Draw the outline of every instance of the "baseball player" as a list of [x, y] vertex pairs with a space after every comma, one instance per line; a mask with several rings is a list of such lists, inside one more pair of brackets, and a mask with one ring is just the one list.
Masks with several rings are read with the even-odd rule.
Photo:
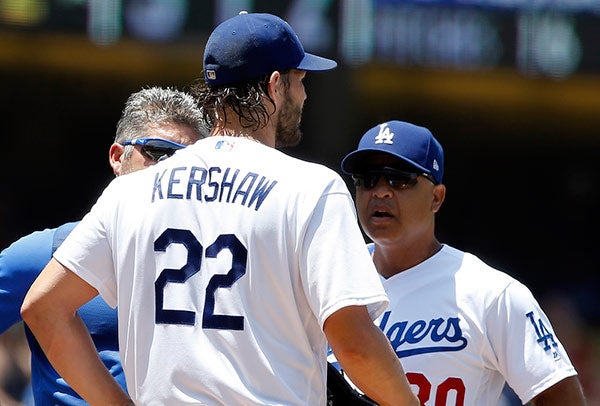
[[427, 128], [400, 121], [388, 121], [371, 128], [363, 135], [356, 150], [348, 154], [340, 164], [343, 172], [352, 176], [356, 189], [356, 206], [360, 223], [367, 236], [373, 241], [368, 247], [390, 300], [390, 305], [376, 321], [376, 325], [385, 333], [403, 364], [409, 381], [421, 404], [434, 406], [497, 405], [506, 381], [524, 403], [530, 402], [540, 405], [584, 405], [585, 401], [576, 371], [554, 331], [550, 322], [528, 288], [510, 276], [487, 265], [475, 256], [439, 242], [435, 236], [434, 217], [444, 202], [446, 189], [443, 183], [444, 156], [442, 147]]
[[[372, 321], [387, 307], [388, 299], [367, 251], [357, 222], [351, 196], [340, 175], [325, 166], [294, 159], [273, 147], [295, 145], [300, 139], [299, 123], [306, 94], [302, 81], [307, 71], [332, 70], [336, 62], [305, 52], [294, 31], [285, 21], [271, 14], [243, 13], [220, 24], [209, 37], [204, 54], [204, 80], [197, 83], [197, 97], [212, 134], [146, 170], [115, 179], [60, 247], [27, 295], [21, 312], [52, 362], [72, 386], [90, 403], [161, 405], [325, 405], [327, 342], [359, 387], [381, 405], [418, 405], [391, 345]], [[119, 341], [130, 400], [101, 366], [73, 310], [98, 293], [113, 307], [118, 305]], [[330, 247], [339, 245], [339, 235], [344, 235], [344, 246], [332, 253]]]
[[[155, 164], [162, 157], [171, 155], [176, 151], [206, 135], [207, 131], [198, 108], [190, 95], [173, 89], [153, 87], [143, 89], [131, 95], [128, 99], [117, 127], [115, 139], [109, 150], [109, 162], [116, 176], [127, 174]], [[76, 225], [78, 222], [69, 222], [57, 228], [37, 231], [18, 240], [0, 253], [0, 332], [4, 332], [11, 326], [21, 320], [20, 309], [24, 297], [28, 289], [50, 259], [52, 254]], [[91, 336], [102, 362], [121, 387], [126, 388], [125, 379], [118, 352], [117, 327], [117, 311], [107, 305], [99, 295], [77, 310]], [[83, 405], [87, 404], [59, 375], [49, 362], [32, 333], [25, 324], [25, 330], [31, 353], [31, 387], [36, 405]]]

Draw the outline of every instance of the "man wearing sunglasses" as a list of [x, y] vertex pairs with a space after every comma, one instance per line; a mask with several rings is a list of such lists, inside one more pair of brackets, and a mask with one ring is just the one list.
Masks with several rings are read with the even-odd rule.
[[427, 128], [400, 121], [388, 121], [369, 129], [361, 138], [357, 149], [346, 156], [341, 163], [342, 172], [352, 176], [356, 190], [356, 206], [361, 227], [372, 242], [368, 247], [390, 300], [390, 306], [376, 322], [391, 342], [422, 405], [498, 405], [506, 381], [524, 402], [543, 405], [584, 405], [585, 401], [576, 371], [547, 318], [528, 288], [508, 275], [492, 268], [473, 255], [439, 242], [435, 234], [435, 215], [440, 209], [447, 193], [443, 183], [444, 157], [442, 146]]
[[[177, 151], [205, 136], [207, 132], [199, 110], [190, 94], [169, 88], [150, 87], [132, 94], [127, 100], [117, 127], [115, 140], [109, 149], [109, 163], [115, 175], [120, 176], [146, 168], [172, 155]], [[57, 228], [35, 232], [18, 240], [0, 253], [0, 332], [4, 332], [14, 324], [21, 321], [20, 308], [27, 290], [49, 260], [54, 251], [79, 222], [69, 222]], [[93, 340], [102, 362], [122, 388], [126, 388], [123, 370], [119, 357], [117, 335], [117, 311], [107, 305], [99, 295], [78, 310]], [[31, 351], [31, 388], [35, 405], [83, 405], [87, 404], [58, 374], [50, 364], [30, 330], [25, 326], [26, 335]]]

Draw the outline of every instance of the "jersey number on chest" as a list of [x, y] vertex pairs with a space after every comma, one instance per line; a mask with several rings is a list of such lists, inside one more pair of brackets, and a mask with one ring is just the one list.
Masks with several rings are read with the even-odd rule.
[[[446, 406], [448, 399], [452, 397], [449, 393], [454, 392], [455, 398], [454, 406], [464, 406], [465, 392], [465, 387], [462, 379], [454, 377], [449, 377], [437, 387], [435, 391], [435, 406]], [[408, 380], [411, 385], [416, 385], [418, 388], [417, 398], [418, 397], [421, 405], [425, 405], [430, 400], [432, 388], [432, 385], [428, 379], [421, 373], [408, 372], [406, 375]]]

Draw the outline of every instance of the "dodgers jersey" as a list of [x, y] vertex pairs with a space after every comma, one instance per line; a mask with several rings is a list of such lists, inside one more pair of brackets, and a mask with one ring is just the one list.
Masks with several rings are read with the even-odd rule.
[[202, 404], [207, 405], [326, 405], [326, 338], [322, 330], [323, 322], [342, 306], [367, 305], [373, 320], [382, 313], [389, 301], [363, 241], [351, 195], [339, 174], [324, 166], [302, 161], [252, 140], [238, 137], [213, 136], [199, 141], [151, 167], [113, 180], [90, 211], [55, 253], [56, 259], [94, 286], [111, 306], [118, 306], [120, 349], [130, 395], [136, 403], [146, 405]]
[[577, 374], [566, 352], [555, 334], [547, 317], [527, 287], [510, 276], [487, 265], [475, 256], [444, 245], [440, 251], [422, 263], [382, 281], [390, 299], [390, 306], [376, 322], [385, 333], [403, 364], [408, 380], [423, 405], [439, 406], [470, 405], [497, 405], [506, 381], [524, 403], [559, 381]]
[[[50, 260], [53, 251], [71, 231], [77, 223], [71, 222], [54, 229], [47, 229], [35, 232], [19, 239], [0, 253], [0, 333], [5, 331], [14, 324], [21, 321], [20, 309], [25, 295], [35, 279]], [[104, 364], [122, 387], [126, 389], [125, 378], [119, 357], [117, 331], [117, 312], [106, 304], [101, 297], [97, 296], [78, 310], [78, 312], [85, 324]], [[31, 352], [31, 388], [36, 406], [72, 405], [87, 405], [76, 392], [72, 390], [51, 365], [32, 333], [25, 324], [25, 332]]]

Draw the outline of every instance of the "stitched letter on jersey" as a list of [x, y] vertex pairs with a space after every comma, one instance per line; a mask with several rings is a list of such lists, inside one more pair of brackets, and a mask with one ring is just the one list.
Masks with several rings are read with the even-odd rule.
[[278, 182], [270, 179], [257, 173], [249, 172], [240, 177], [240, 169], [215, 167], [207, 168], [182, 166], [174, 168], [165, 169], [162, 173], [156, 173], [150, 201], [166, 199], [194, 199], [200, 201], [209, 202], [213, 201], [231, 203], [238, 203], [249, 208], [254, 205], [254, 210], [258, 210], [270, 192]]
[[[428, 323], [424, 320], [416, 320], [411, 324], [407, 321], [398, 322], [388, 327], [387, 325], [391, 312], [387, 311], [383, 314], [379, 328], [386, 334], [399, 358], [420, 354], [438, 352], [459, 351], [466, 347], [467, 341], [463, 334], [459, 324], [460, 319], [455, 317], [431, 319]], [[401, 345], [405, 348], [400, 349]]]

